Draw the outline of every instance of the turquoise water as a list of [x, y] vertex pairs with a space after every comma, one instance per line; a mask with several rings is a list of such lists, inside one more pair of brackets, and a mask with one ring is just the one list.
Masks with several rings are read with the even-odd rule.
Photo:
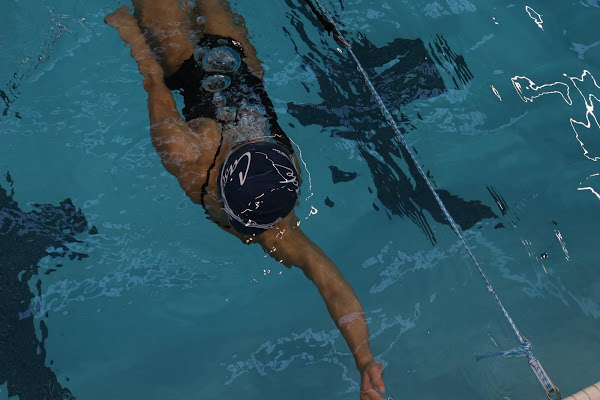
[[[17, 317], [7, 311], [21, 272], [33, 268], [24, 261], [40, 238], [48, 236], [34, 217], [16, 217], [21, 233], [3, 228], [3, 238], [27, 238], [22, 232], [39, 231], [36, 241], [2, 240], [3, 270], [0, 296], [3, 324], [31, 328], [45, 349], [15, 337], [0, 336], [0, 399], [7, 399], [11, 381], [20, 390], [54, 399], [67, 390], [78, 399], [358, 398], [359, 377], [348, 350], [314, 288], [299, 270], [283, 268], [256, 248], [243, 246], [204, 218], [203, 211], [188, 200], [174, 178], [164, 170], [149, 140], [146, 98], [136, 66], [115, 32], [101, 21], [118, 3], [9, 1], [1, 4], [0, 60], [7, 115], [0, 115], [0, 168], [12, 178], [1, 182], [24, 214], [39, 209], [34, 203], [53, 205], [50, 214], [68, 197], [88, 221], [63, 252], [58, 244], [43, 246], [27, 285], [33, 297]], [[600, 210], [600, 128], [594, 120], [600, 89], [600, 41], [596, 29], [600, 8], [595, 0], [566, 4], [444, 1], [439, 2], [329, 1], [324, 2], [339, 20], [365, 62], [370, 65], [386, 101], [401, 110], [406, 137], [439, 190], [448, 192], [449, 206], [500, 297], [555, 384], [566, 396], [600, 380], [600, 281], [597, 277]], [[544, 398], [544, 393], [524, 358], [475, 360], [474, 354], [511, 349], [519, 344], [451, 229], [440, 219], [363, 87], [355, 65], [330, 37], [323, 36], [297, 0], [252, 2], [240, 1], [231, 4], [244, 17], [266, 71], [266, 86], [287, 135], [299, 145], [306, 168], [298, 212], [303, 230], [325, 250], [353, 286], [368, 315], [373, 354], [387, 363], [386, 384], [392, 398], [505, 399]], [[17, 214], [14, 203], [3, 205], [3, 222]], [[336, 184], [330, 166], [351, 174]], [[23, 357], [23, 363], [5, 357], [15, 347]], [[401, 69], [412, 64], [430, 67], [406, 71]]]

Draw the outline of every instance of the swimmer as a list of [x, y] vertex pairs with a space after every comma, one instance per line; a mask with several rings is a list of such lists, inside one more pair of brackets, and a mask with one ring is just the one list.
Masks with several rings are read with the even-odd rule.
[[[144, 78], [143, 85], [148, 94], [151, 140], [166, 170], [176, 177], [181, 187], [190, 199], [203, 207], [209, 218], [225, 231], [237, 237], [245, 244], [258, 243], [266, 253], [287, 267], [297, 266], [315, 284], [330, 314], [349, 346], [361, 377], [360, 400], [382, 400], [380, 393], [384, 392], [383, 365], [370, 352], [368, 328], [363, 308], [352, 288], [326, 254], [302, 232], [293, 210], [297, 202], [301, 183], [300, 170], [294, 150], [278, 123], [274, 107], [265, 90], [262, 78], [264, 70], [248, 37], [243, 18], [232, 12], [226, 0], [199, 0], [197, 5], [177, 0], [133, 0], [133, 16], [126, 6], [105, 17], [106, 23], [117, 29], [122, 40], [130, 46], [131, 54]], [[172, 93], [173, 89], [180, 91], [184, 99], [183, 116], [178, 112]], [[310, 0], [305, 1], [316, 12]], [[332, 26], [324, 26], [331, 33]]]

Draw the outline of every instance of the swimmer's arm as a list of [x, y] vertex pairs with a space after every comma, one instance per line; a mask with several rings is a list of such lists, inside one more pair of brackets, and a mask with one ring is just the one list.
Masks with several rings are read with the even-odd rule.
[[202, 149], [202, 143], [186, 123], [179, 113], [171, 92], [165, 85], [163, 79], [145, 79], [144, 87], [148, 93], [148, 106], [150, 121], [150, 130], [152, 143], [160, 157], [163, 164], [167, 171], [179, 178], [189, 170], [189, 166], [200, 162], [200, 156], [205, 153]]
[[316, 286], [325, 303], [330, 315], [344, 337], [355, 359], [357, 368], [361, 370], [369, 363], [374, 360], [370, 350], [368, 327], [363, 308], [352, 287], [344, 278], [336, 266], [318, 246], [301, 232], [293, 241], [294, 250], [290, 255], [290, 261], [304, 272], [307, 278], [311, 280]]
[[352, 287], [344, 278], [336, 266], [319, 247], [308, 238], [297, 226], [295, 215], [288, 219], [284, 234], [274, 235], [266, 232], [258, 237], [258, 241], [271, 256], [288, 267], [294, 265], [300, 268], [304, 273], [316, 286], [325, 302], [330, 315], [345, 339], [354, 357], [356, 365], [362, 376], [362, 382], [361, 387], [363, 391], [369, 391], [367, 399], [383, 399], [373, 389], [372, 384], [381, 392], [386, 391], [381, 377], [383, 369], [380, 363], [374, 360], [370, 350], [368, 328], [363, 308]]
[[137, 62], [139, 70], [145, 79], [143, 85], [148, 94], [148, 107], [150, 119], [152, 143], [157, 151], [167, 171], [178, 177], [185, 172], [187, 166], [196, 162], [200, 154], [199, 148], [199, 141], [181, 116], [177, 108], [171, 92], [164, 83], [164, 72], [146, 41], [139, 27], [136, 19], [130, 14], [128, 7], [122, 7], [114, 13], [107, 16], [105, 22], [118, 29], [121, 39], [130, 46], [132, 58]]
[[133, 15], [129, 14], [130, 7], [121, 7], [116, 11], [106, 16], [105, 21], [107, 24], [117, 29], [120, 37], [124, 42], [130, 46], [131, 54], [132, 58], [138, 63], [139, 70], [146, 80], [151, 81], [158, 81], [163, 79], [164, 72], [160, 64], [156, 61], [155, 56], [146, 41], [141, 31], [137, 21]]

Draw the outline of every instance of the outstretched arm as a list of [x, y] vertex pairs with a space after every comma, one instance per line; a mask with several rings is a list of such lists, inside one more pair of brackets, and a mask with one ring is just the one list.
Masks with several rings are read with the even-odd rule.
[[354, 357], [357, 368], [361, 374], [361, 400], [383, 400], [377, 391], [384, 392], [385, 388], [382, 378], [383, 366], [372, 357], [369, 344], [369, 334], [364, 311], [360, 302], [350, 284], [345, 280], [336, 266], [319, 247], [310, 240], [297, 226], [295, 217], [292, 212], [278, 228], [281, 233], [277, 234], [268, 231], [260, 235], [257, 240], [272, 257], [288, 266], [294, 265], [302, 269], [304, 273], [316, 286], [325, 302], [330, 315], [344, 337]]

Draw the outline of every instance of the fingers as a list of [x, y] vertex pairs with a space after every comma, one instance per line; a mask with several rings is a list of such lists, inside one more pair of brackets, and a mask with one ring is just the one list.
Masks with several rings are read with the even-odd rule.
[[372, 389], [369, 391], [361, 391], [360, 396], [360, 400], [385, 400], [381, 395]]
[[385, 398], [381, 396], [378, 392], [373, 389], [369, 389], [371, 390], [361, 391], [360, 396], [360, 400], [385, 400]]
[[382, 377], [385, 372], [382, 365], [379, 364], [372, 367], [367, 371], [367, 375], [369, 375], [371, 379], [371, 383], [376, 390], [380, 392], [385, 392], [385, 386]]
[[109, 14], [104, 18], [104, 22], [109, 25], [116, 28], [119, 26], [121, 21], [132, 16], [129, 14], [132, 10], [131, 8], [126, 6], [122, 6], [114, 12]]
[[372, 379], [372, 384], [374, 389], [381, 393], [385, 392], [385, 387], [382, 379], [380, 378], [382, 377], [380, 377]]
[[367, 366], [362, 374], [361, 385], [361, 391], [360, 400], [385, 400], [378, 392], [385, 393], [385, 386], [382, 377], [384, 373], [383, 365], [380, 362], [374, 361]]
[[104, 21], [104, 22], [110, 26], [117, 28], [117, 23], [118, 19], [116, 16], [116, 12], [115, 12], [105, 16]]

